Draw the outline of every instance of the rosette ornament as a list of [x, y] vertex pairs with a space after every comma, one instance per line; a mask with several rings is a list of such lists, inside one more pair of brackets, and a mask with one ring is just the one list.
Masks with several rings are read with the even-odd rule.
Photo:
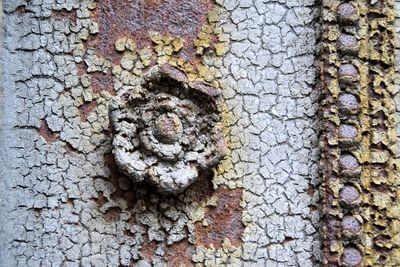
[[110, 107], [110, 119], [113, 131], [113, 152], [118, 168], [135, 182], [145, 181], [156, 187], [161, 193], [174, 194], [182, 192], [198, 177], [199, 171], [210, 169], [217, 165], [226, 153], [226, 147], [221, 120], [221, 111], [222, 97], [218, 89], [208, 84], [200, 82], [189, 83], [185, 74], [179, 70], [168, 65], [164, 65], [160, 67], [153, 67], [146, 73], [138, 86], [122, 90], [112, 101]]

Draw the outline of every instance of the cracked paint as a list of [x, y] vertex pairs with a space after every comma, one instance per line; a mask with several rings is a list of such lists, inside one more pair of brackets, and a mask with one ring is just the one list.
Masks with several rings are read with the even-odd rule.
[[[71, 0], [43, 1], [5, 0], [4, 7], [3, 81], [2, 106], [1, 151], [7, 157], [1, 169], [2, 218], [0, 262], [8, 266], [90, 266], [173, 265], [182, 259], [186, 265], [209, 266], [315, 266], [321, 264], [320, 237], [317, 230], [320, 226], [319, 197], [317, 111], [320, 97], [315, 85], [316, 16], [321, 4], [311, 0], [287, 1], [235, 0], [193, 1], [174, 10], [179, 1], [109, 1]], [[200, 179], [179, 196], [161, 196], [144, 183], [134, 184], [118, 171], [112, 157], [108, 104], [118, 92], [137, 85], [144, 72], [154, 65], [170, 64], [186, 73], [190, 81], [205, 81], [221, 88], [226, 103], [223, 108], [224, 133], [229, 142], [228, 156], [215, 170], [200, 174]], [[378, 221], [372, 226], [371, 219], [346, 213], [344, 217], [334, 210], [329, 216], [340, 217], [329, 222], [328, 238], [335, 238], [337, 229], [345, 229], [345, 234], [372, 236], [379, 229], [387, 229], [387, 221], [397, 228], [397, 206], [391, 204], [397, 193], [385, 183], [388, 172], [385, 162], [392, 159], [394, 152], [382, 153], [382, 148], [390, 144], [393, 137], [372, 133], [369, 144], [376, 144], [367, 156], [350, 148], [346, 150], [342, 161], [331, 167], [350, 179], [343, 185], [334, 180], [330, 185], [334, 194], [328, 200], [347, 208], [363, 203], [372, 207]], [[365, 77], [366, 68], [355, 60], [339, 66], [338, 79], [330, 79], [329, 93], [338, 99], [337, 110], [351, 116], [372, 106], [375, 116], [366, 116], [363, 121], [349, 120], [336, 131], [339, 120], [331, 116], [325, 125], [330, 147], [347, 147], [355, 142], [368, 146], [358, 128], [365, 122], [385, 134], [393, 125], [394, 107], [389, 99], [382, 107], [380, 98], [389, 85], [378, 69]], [[338, 30], [333, 27], [327, 34], [327, 39], [342, 54], [354, 55], [367, 47], [365, 41], [357, 43], [351, 29], [339, 39]], [[352, 266], [360, 262], [359, 245], [353, 242], [345, 249], [335, 242], [330, 248], [340, 253], [340, 261]], [[362, 260], [392, 260], [386, 252], [387, 234], [372, 241], [383, 249], [383, 258], [363, 247]], [[392, 64], [391, 57], [380, 58], [381, 53], [392, 54], [376, 45], [386, 38], [370, 30], [374, 50], [370, 55], [374, 60]], [[338, 19], [350, 27], [359, 14], [366, 14], [347, 5], [341, 7]], [[371, 91], [367, 86], [361, 96], [350, 90], [353, 82], [369, 84], [369, 78], [374, 80]], [[374, 12], [368, 16], [372, 20], [379, 19], [381, 1], [376, 1]], [[335, 90], [340, 82], [349, 85], [349, 90], [340, 94]], [[224, 217], [229, 218], [226, 229], [219, 226]], [[371, 175], [365, 175], [364, 165], [371, 166]], [[335, 150], [329, 161], [343, 155]], [[177, 10], [181, 16], [166, 16]], [[332, 61], [322, 66], [327, 72]], [[364, 189], [371, 190], [367, 201]], [[186, 15], [193, 19], [181, 22]], [[369, 101], [367, 95], [380, 101]], [[142, 10], [147, 19], [140, 18]], [[363, 183], [356, 183], [361, 176]]]

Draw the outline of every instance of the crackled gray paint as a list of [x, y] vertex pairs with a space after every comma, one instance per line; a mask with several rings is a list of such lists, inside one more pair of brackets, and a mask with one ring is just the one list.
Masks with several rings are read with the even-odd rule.
[[[186, 192], [179, 198], [161, 198], [144, 187], [137, 191], [137, 202], [132, 203], [115, 192], [127, 192], [133, 185], [121, 176], [117, 186], [110, 182], [111, 172], [105, 164], [104, 155], [111, 151], [110, 137], [104, 132], [109, 128], [107, 105], [111, 98], [108, 93], [96, 94], [85, 88], [84, 77], [79, 76], [76, 64], [85, 61], [89, 66], [88, 71], [110, 70], [112, 62], [95, 58], [91, 52], [83, 49], [82, 40], [99, 29], [90, 19], [90, 0], [64, 0], [5, 0], [5, 35], [2, 56], [3, 79], [1, 125], [1, 211], [0, 266], [115, 266], [135, 263], [148, 264], [140, 251], [145, 238], [156, 243], [156, 253], [151, 263], [162, 266], [168, 245], [184, 240], [195, 240], [194, 224], [201, 215], [200, 205], [193, 200], [191, 191]], [[216, 3], [227, 11], [218, 24], [231, 39], [229, 52], [221, 59], [208, 58], [207, 62], [223, 85], [223, 94], [232, 117], [229, 139], [231, 146], [231, 168], [214, 177], [214, 186], [226, 185], [231, 188], [243, 186], [243, 221], [245, 225], [241, 247], [215, 250], [197, 247], [192, 260], [209, 266], [230, 263], [234, 266], [316, 266], [319, 258], [318, 221], [319, 215], [314, 204], [318, 200], [312, 186], [318, 185], [316, 116], [318, 93], [314, 87], [315, 74], [314, 63], [315, 38], [313, 18], [317, 8], [311, 0], [273, 0], [220, 0]], [[68, 17], [50, 17], [52, 10], [77, 9], [77, 21], [74, 25]], [[93, 100], [98, 104], [96, 110], [89, 115], [86, 121], [82, 121], [78, 107]], [[37, 132], [44, 122], [59, 137], [52, 142], [46, 142]], [[100, 195], [107, 200], [100, 208], [96, 202]], [[118, 210], [117, 219], [109, 220], [107, 215]], [[15, 9], [25, 4], [25, 13]]]
[[319, 215], [314, 204], [317, 200], [317, 194], [310, 194], [310, 188], [318, 184], [317, 163], [317, 142], [316, 117], [318, 93], [314, 86], [315, 74], [314, 62], [315, 58], [314, 14], [317, 8], [312, 1], [240, 1], [228, 0], [222, 4], [230, 13], [222, 25], [223, 30], [230, 35], [232, 41], [229, 52], [224, 57], [220, 71], [220, 75], [227, 86], [224, 92], [229, 107], [232, 111], [236, 120], [230, 131], [237, 133], [231, 141], [236, 145], [232, 155], [238, 162], [235, 166], [245, 189], [244, 198], [246, 205], [244, 218], [248, 222], [243, 239], [243, 260], [258, 266], [313, 266], [319, 261], [319, 244], [317, 231]]

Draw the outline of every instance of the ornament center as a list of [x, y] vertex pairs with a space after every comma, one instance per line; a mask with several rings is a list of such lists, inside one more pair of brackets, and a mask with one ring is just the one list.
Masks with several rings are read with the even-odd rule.
[[167, 113], [159, 116], [155, 121], [153, 128], [153, 133], [156, 138], [160, 141], [164, 143], [173, 143], [178, 140], [182, 137], [183, 129], [183, 127], [181, 121], [177, 115], [172, 113]]

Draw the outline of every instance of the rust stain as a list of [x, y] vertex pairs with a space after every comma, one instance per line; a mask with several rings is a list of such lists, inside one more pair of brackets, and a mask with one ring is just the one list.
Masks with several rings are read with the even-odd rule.
[[120, 217], [119, 216], [122, 211], [119, 207], [112, 207], [108, 209], [107, 210], [104, 215], [106, 220], [109, 221], [118, 221]]
[[157, 242], [155, 241], [149, 242], [147, 235], [146, 233], [143, 237], [142, 246], [140, 252], [142, 257], [148, 261], [152, 262], [151, 261], [153, 258], [155, 254], [157, 247]]
[[188, 242], [187, 240], [184, 240], [175, 244], [168, 246], [167, 251], [165, 258], [167, 262], [167, 266], [169, 267], [182, 266], [188, 267], [189, 266], [194, 266], [193, 262], [192, 261], [192, 257], [194, 253], [194, 249], [193, 245]]
[[50, 144], [57, 140], [59, 137], [59, 135], [53, 132], [48, 126], [47, 122], [44, 120], [42, 120], [42, 122], [41, 126], [38, 131], [39, 134], [43, 137], [46, 142], [46, 143]]
[[211, 197], [214, 191], [212, 183], [212, 180], [213, 172], [209, 171], [210, 172], [206, 172], [200, 173], [198, 179], [186, 190], [190, 191], [190, 195], [194, 202], [200, 203], [200, 202], [205, 200], [210, 197]]
[[108, 91], [111, 95], [115, 95], [114, 84], [114, 76], [110, 73], [96, 72], [91, 74], [91, 81], [94, 94], [95, 93], [99, 93], [103, 91]]
[[97, 106], [97, 102], [95, 100], [82, 104], [79, 108], [79, 109], [81, 113], [81, 120], [82, 122], [86, 122], [88, 117], [92, 111], [93, 112], [96, 108]]
[[53, 18], [58, 18], [60, 19], [65, 18], [69, 18], [72, 26], [76, 26], [77, 24], [77, 14], [76, 10], [73, 10], [69, 11], [65, 9], [60, 9], [62, 10], [53, 10], [51, 16]]
[[66, 143], [64, 146], [65, 153], [67, 154], [71, 154], [72, 152], [79, 153], [80, 153], [77, 149], [73, 148], [69, 143]]
[[214, 246], [214, 248], [220, 248], [225, 238], [227, 238], [231, 241], [232, 245], [239, 247], [241, 244], [241, 236], [244, 230], [244, 226], [242, 222], [242, 209], [240, 206], [240, 201], [242, 193], [242, 189], [235, 189], [231, 190], [226, 188], [221, 188], [215, 193], [218, 198], [217, 207], [210, 208], [206, 211], [205, 218], [208, 222], [208, 226], [204, 226], [201, 222], [196, 223], [195, 227], [196, 229], [196, 241], [197, 245], [202, 245], [206, 247]]
[[99, 192], [98, 195], [98, 196], [95, 200], [96, 202], [98, 207], [100, 208], [107, 202], [108, 202], [107, 198], [104, 196], [103, 192]]
[[72, 152], [73, 151], [74, 151], [73, 147], [68, 143], [67, 142], [64, 146], [65, 153], [67, 154], [71, 154]]
[[79, 63], [76, 63], [76, 67], [78, 72], [78, 75], [81, 76], [85, 74], [87, 74], [87, 65], [83, 62]]
[[207, 18], [208, 12], [214, 4], [212, 0], [194, 0], [190, 1], [178, 0], [146, 0], [142, 1], [122, 0], [104, 0], [99, 2], [96, 9], [92, 14], [92, 19], [98, 23], [99, 27], [99, 33], [87, 42], [87, 46], [91, 47], [95, 47], [98, 55], [113, 60], [114, 63], [118, 62], [121, 54], [114, 50], [114, 45], [117, 39], [121, 37], [128, 37], [134, 39], [139, 48], [147, 47], [151, 45], [151, 40], [149, 34], [152, 31], [177, 37], [182, 37], [185, 43], [181, 53], [184, 58], [189, 61], [194, 59], [196, 50], [194, 45], [194, 41], [197, 37], [203, 25], [207, 25]]

